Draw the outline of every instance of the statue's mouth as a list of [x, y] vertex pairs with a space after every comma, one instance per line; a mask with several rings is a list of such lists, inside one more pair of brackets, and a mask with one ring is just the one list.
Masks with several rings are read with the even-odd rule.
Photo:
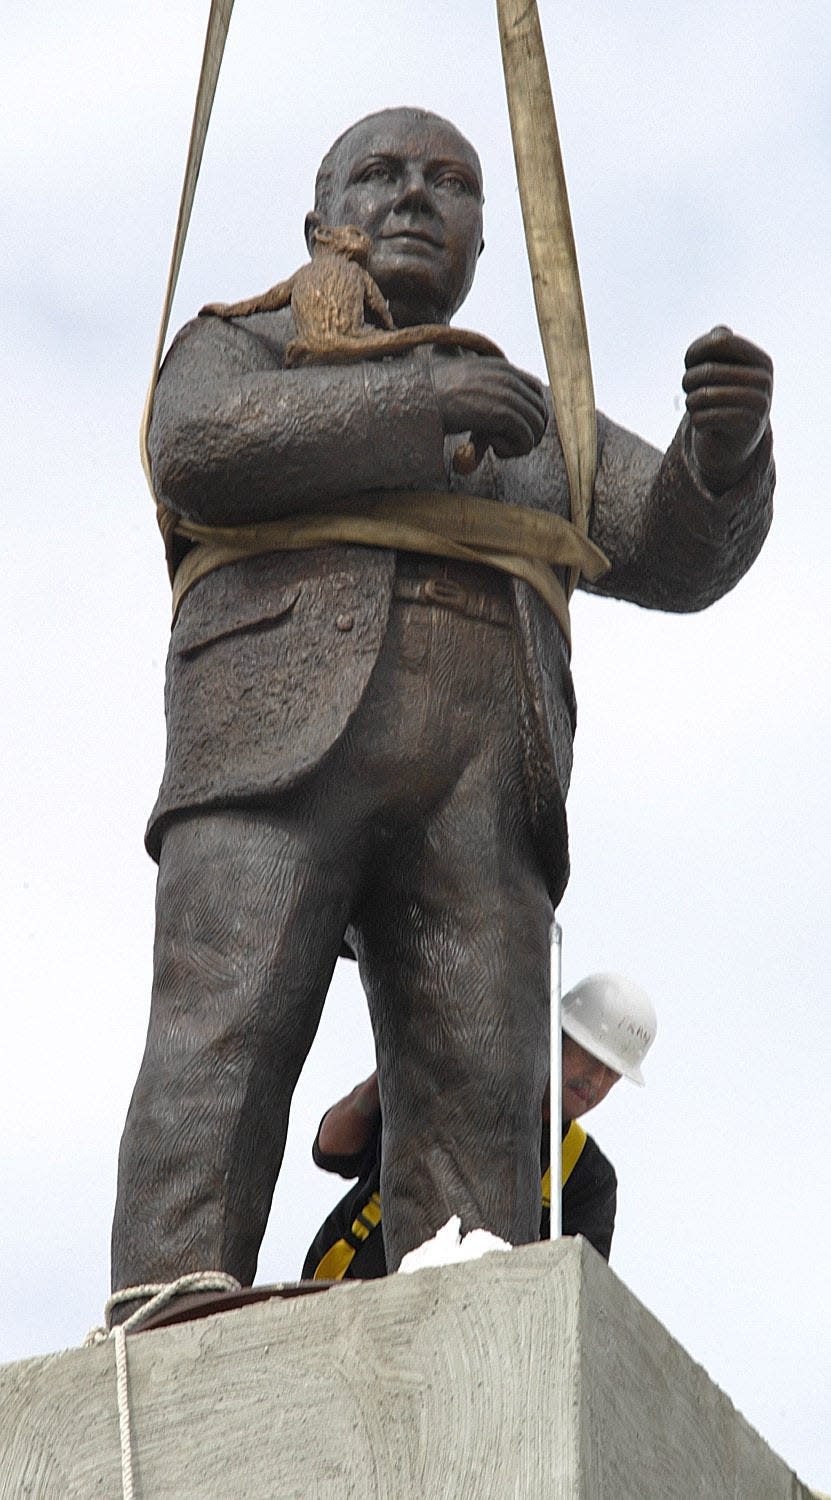
[[442, 242], [424, 231], [408, 228], [397, 228], [383, 233], [378, 237], [386, 242], [395, 241], [407, 244], [412, 243], [424, 244], [432, 248], [442, 248]]

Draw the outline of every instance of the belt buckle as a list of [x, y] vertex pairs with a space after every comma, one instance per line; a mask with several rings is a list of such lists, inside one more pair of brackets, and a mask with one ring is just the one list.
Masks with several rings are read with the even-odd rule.
[[424, 582], [423, 589], [424, 597], [433, 603], [450, 608], [464, 609], [468, 600], [468, 590], [458, 581], [444, 577], [438, 576], [429, 578]]

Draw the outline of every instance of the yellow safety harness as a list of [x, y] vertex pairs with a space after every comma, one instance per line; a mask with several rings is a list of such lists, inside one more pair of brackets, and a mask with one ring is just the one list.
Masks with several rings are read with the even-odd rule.
[[[581, 1155], [587, 1140], [587, 1132], [576, 1120], [571, 1122], [562, 1143], [561, 1160], [562, 1165], [561, 1178], [561, 1186], [564, 1187], [572, 1173]], [[542, 1207], [551, 1210], [551, 1175], [549, 1166], [543, 1175], [541, 1184], [542, 1192]]]
[[[380, 1196], [377, 1191], [372, 1194], [354, 1219], [347, 1234], [336, 1241], [324, 1255], [316, 1268], [312, 1279], [316, 1281], [338, 1281], [343, 1279], [357, 1252], [370, 1235], [381, 1224], [382, 1212]], [[562, 1187], [568, 1181], [585, 1146], [587, 1134], [577, 1121], [572, 1121], [562, 1144]], [[541, 1185], [542, 1208], [551, 1210], [551, 1176], [549, 1167], [542, 1176]]]
[[380, 1196], [376, 1190], [354, 1219], [347, 1236], [336, 1241], [324, 1255], [315, 1271], [312, 1279], [318, 1281], [338, 1281], [343, 1279], [358, 1249], [380, 1223], [382, 1215]]

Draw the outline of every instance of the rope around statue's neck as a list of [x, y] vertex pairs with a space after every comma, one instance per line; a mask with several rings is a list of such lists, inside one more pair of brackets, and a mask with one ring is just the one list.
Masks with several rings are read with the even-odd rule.
[[[204, 1271], [185, 1275], [170, 1283], [149, 1283], [119, 1290], [113, 1293], [105, 1305], [103, 1325], [91, 1329], [84, 1341], [85, 1347], [103, 1343], [112, 1337], [114, 1341], [123, 1500], [135, 1500], [131, 1426], [129, 1403], [129, 1383], [126, 1334], [137, 1330], [178, 1296], [203, 1291], [222, 1291], [233, 1292], [241, 1290], [241, 1285], [232, 1275], [217, 1271]], [[140, 1306], [121, 1324], [111, 1328], [111, 1316], [117, 1306], [144, 1298]]]

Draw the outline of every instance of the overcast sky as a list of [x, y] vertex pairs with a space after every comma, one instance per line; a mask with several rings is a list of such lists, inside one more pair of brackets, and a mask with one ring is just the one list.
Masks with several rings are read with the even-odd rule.
[[[651, 992], [661, 1021], [644, 1092], [621, 1083], [589, 1127], [618, 1169], [621, 1195], [612, 1266], [805, 1481], [831, 1491], [829, 1022], [828, 479], [822, 458], [829, 408], [829, 13], [825, 0], [658, 4], [541, 0], [590, 328], [598, 406], [663, 447], [679, 422], [684, 349], [719, 321], [766, 346], [776, 363], [777, 520], [759, 562], [733, 593], [701, 616], [669, 617], [583, 596], [573, 608], [579, 723], [570, 810], [573, 875], [562, 910], [565, 984], [599, 968], [622, 969]], [[114, 7], [95, 0], [55, 8], [5, 0], [2, 62], [3, 481], [6, 499], [2, 547], [3, 1041], [0, 1047], [0, 1360], [77, 1345], [106, 1299], [117, 1143], [143, 1045], [150, 984], [155, 870], [141, 844], [164, 758], [162, 687], [170, 604], [162, 550], [138, 458], [137, 431], [162, 298], [205, 25], [207, 0]], [[173, 321], [179, 327], [205, 300], [244, 297], [289, 274], [305, 256], [301, 229], [319, 156], [348, 122], [385, 104], [420, 103], [452, 117], [479, 148], [486, 176], [486, 253], [461, 321], [491, 335], [518, 364], [542, 372], [511, 157], [494, 8], [487, 0], [274, 4], [237, 0]], [[259, 1281], [293, 1279], [338, 1184], [312, 1167], [310, 1145], [322, 1109], [373, 1066], [371, 1036], [355, 974], [342, 964], [294, 1103], [289, 1147], [260, 1264]]]

